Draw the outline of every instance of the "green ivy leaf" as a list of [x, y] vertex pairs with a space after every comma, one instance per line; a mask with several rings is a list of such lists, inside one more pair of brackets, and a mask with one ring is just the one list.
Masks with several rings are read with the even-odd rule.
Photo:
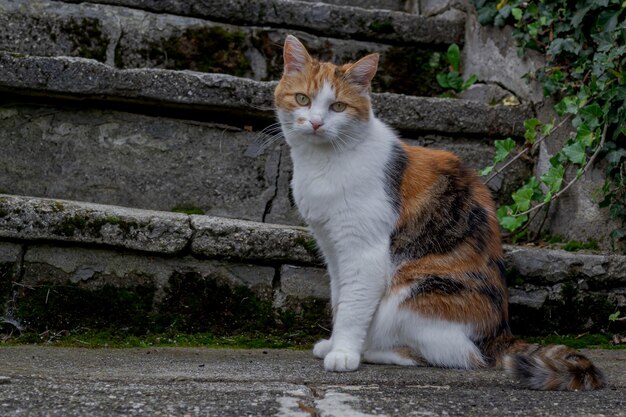
[[543, 202], [543, 203], [547, 203], [552, 199], [553, 195], [554, 194], [550, 191], [547, 192], [545, 196]]
[[565, 167], [562, 165], [557, 165], [555, 166], [551, 166], [545, 174], [541, 176], [541, 181], [548, 186], [550, 193], [554, 193], [558, 192], [561, 188], [565, 172]]
[[548, 123], [544, 125], [543, 125], [541, 129], [541, 132], [542, 136], [547, 136], [552, 130], [554, 126], [554, 124], [552, 123]]
[[512, 194], [512, 197], [515, 203], [516, 210], [520, 212], [525, 211], [529, 209], [533, 197], [534, 191], [532, 188], [525, 188], [523, 187]]
[[479, 176], [486, 176], [488, 175], [493, 171], [494, 167], [495, 166], [488, 166], [479, 171]]
[[563, 98], [560, 102], [555, 105], [555, 109], [560, 116], [566, 113], [577, 114], [578, 112], [578, 98], [575, 96], [568, 96]]
[[537, 135], [536, 128], [536, 127], [542, 123], [539, 120], [535, 118], [530, 118], [532, 119], [529, 119], [524, 122], [525, 132], [524, 136], [527, 141], [532, 144], [534, 143]]
[[608, 152], [605, 158], [610, 164], [614, 164], [614, 165], [618, 164], [621, 160], [622, 158], [626, 158], [626, 149], [620, 148], [617, 149], [609, 152]]
[[576, 135], [576, 141], [580, 143], [585, 147], [589, 147], [592, 146], [594, 139], [594, 134], [587, 124], [583, 123], [578, 127]]
[[518, 229], [528, 220], [528, 216], [524, 215], [518, 216], [514, 215], [512, 209], [508, 206], [501, 206], [497, 211], [497, 215], [500, 225], [505, 229], [512, 232]]
[[515, 141], [509, 138], [502, 140], [497, 140], [494, 142], [496, 150], [496, 154], [494, 158], [494, 164], [500, 163], [500, 162], [504, 161], [511, 152], [515, 147]]
[[521, 20], [523, 13], [522, 9], [515, 7], [513, 9], [512, 7], [511, 13], [513, 16], [517, 21]]
[[558, 55], [562, 52], [568, 52], [572, 54], [579, 54], [582, 46], [573, 39], [571, 38], [555, 38], [550, 45], [548, 49], [548, 53], [554, 56]]
[[571, 144], [564, 147], [562, 151], [565, 156], [572, 162], [578, 164], [584, 164], [586, 159], [585, 147], [579, 142], [575, 142]]

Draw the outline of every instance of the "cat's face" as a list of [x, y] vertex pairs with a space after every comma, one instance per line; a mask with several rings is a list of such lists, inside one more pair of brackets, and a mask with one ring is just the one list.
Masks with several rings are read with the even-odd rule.
[[287, 141], [292, 147], [302, 143], [333, 144], [337, 149], [359, 140], [358, 132], [367, 124], [372, 116], [369, 94], [371, 80], [375, 74], [378, 61], [378, 54], [369, 55], [355, 63], [339, 66], [329, 63], [321, 63], [311, 58], [303, 45], [295, 37], [288, 35], [284, 47], [284, 73], [275, 91], [275, 105]]

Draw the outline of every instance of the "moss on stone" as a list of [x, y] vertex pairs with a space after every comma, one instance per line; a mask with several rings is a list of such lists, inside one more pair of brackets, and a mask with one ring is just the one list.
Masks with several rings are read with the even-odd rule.
[[611, 343], [612, 338], [610, 334], [586, 334], [582, 335], [550, 335], [539, 337], [529, 337], [524, 339], [531, 343], [536, 343], [542, 345], [565, 345], [576, 349], [589, 348], [614, 349], [626, 349], [626, 345], [616, 345]]
[[53, 201], [55, 202], [52, 202], [51, 208], [53, 212], [58, 213], [64, 211], [65, 207], [62, 203], [58, 201]]
[[83, 18], [79, 21], [73, 18], [61, 25], [60, 31], [65, 34], [74, 45], [74, 53], [83, 58], [94, 59], [101, 62], [106, 62], [106, 53], [108, 45], [108, 40], [104, 34], [102, 28], [102, 23], [97, 18]]
[[303, 247], [307, 252], [308, 253], [314, 256], [318, 256], [318, 248], [315, 239], [311, 238], [307, 238], [304, 236], [297, 236], [295, 239], [296, 244], [297, 244]]
[[376, 33], [387, 34], [394, 33], [395, 31], [393, 26], [390, 22], [384, 21], [372, 21], [369, 26], [369, 29]]
[[170, 210], [173, 212], [186, 214], [193, 215], [201, 215], [205, 214], [204, 210], [198, 207], [197, 207], [190, 205], [181, 205], [175, 207]]
[[[510, 305], [511, 328], [515, 334], [524, 335], [545, 335], [554, 332], [565, 334], [581, 333], [585, 331], [594, 332], [606, 332], [609, 326], [608, 316], [615, 311], [615, 304], [610, 302], [605, 295], [598, 293], [592, 293], [581, 291], [569, 283], [565, 283], [561, 289], [559, 297], [546, 300], [542, 308], [538, 310], [525, 306], [515, 305]], [[611, 331], [617, 332], [626, 330], [626, 323], [611, 324]]]
[[599, 250], [599, 246], [597, 241], [591, 240], [584, 242], [574, 240], [568, 242], [563, 246], [563, 250], [572, 252], [582, 250]]
[[218, 283], [216, 277], [203, 276], [195, 272], [184, 273], [178, 272], [171, 275], [164, 299], [157, 308], [157, 324], [159, 328], [171, 328], [186, 332], [204, 332], [209, 331], [216, 334], [225, 334], [242, 331], [269, 331], [275, 326], [275, 319], [271, 301], [261, 299], [248, 287], [240, 286], [232, 289], [229, 285]]
[[72, 216], [65, 218], [58, 224], [52, 229], [52, 233], [58, 235], [69, 237], [75, 235], [77, 231], [81, 231], [85, 230], [88, 220], [85, 216], [79, 215], [72, 215]]
[[123, 329], [130, 333], [142, 333], [149, 329], [155, 288], [150, 285], [141, 285], [124, 288], [119, 288], [108, 284], [98, 288], [83, 288], [78, 284], [69, 282], [62, 284], [44, 282], [32, 288], [22, 287], [14, 309], [16, 319], [32, 331], [41, 332], [48, 330], [58, 331], [65, 330], [73, 330], [77, 328], [106, 329]]
[[101, 229], [106, 225], [115, 225], [127, 235], [132, 229], [136, 229], [140, 227], [139, 223], [132, 221], [126, 221], [117, 216], [107, 216], [99, 218], [92, 218], [79, 214], [75, 214], [64, 219], [52, 229], [52, 233], [66, 237], [73, 236], [77, 233], [86, 233], [97, 236], [101, 234]]
[[[239, 31], [228, 31], [220, 27], [197, 27], [187, 29], [180, 35], [175, 35], [157, 42], [150, 43], [147, 49], [142, 52], [157, 66], [161, 66], [168, 69], [183, 70], [191, 70], [215, 73], [224, 73], [239, 76], [245, 76], [251, 72], [251, 63], [245, 55], [246, 47], [246, 34]], [[123, 67], [124, 63], [123, 50], [116, 57], [116, 65]]]

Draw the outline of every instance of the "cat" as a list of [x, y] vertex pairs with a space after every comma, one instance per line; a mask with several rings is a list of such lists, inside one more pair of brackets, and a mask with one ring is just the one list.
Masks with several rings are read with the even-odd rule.
[[600, 388], [605, 384], [603, 375], [585, 356], [567, 347], [530, 345], [513, 337], [508, 324], [508, 301], [500, 233], [490, 192], [479, 180], [476, 174], [448, 151], [404, 145], [392, 129], [374, 116], [370, 99], [370, 85], [378, 66], [378, 54], [367, 55], [355, 63], [338, 66], [313, 59], [299, 40], [289, 34], [284, 43], [284, 73], [275, 90], [274, 99], [277, 115], [293, 161], [292, 191], [295, 203], [314, 236], [325, 261], [330, 278], [333, 325], [331, 338], [315, 343], [313, 355], [323, 360], [326, 371], [355, 371], [362, 362], [411, 366], [423, 361], [434, 366], [457, 368], [503, 367], [518, 377], [528, 388], [548, 390], [587, 390]]

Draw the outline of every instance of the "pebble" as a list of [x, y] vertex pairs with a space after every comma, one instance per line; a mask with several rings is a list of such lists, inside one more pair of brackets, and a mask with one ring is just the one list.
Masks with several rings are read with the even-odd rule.
[[9, 384], [11, 381], [10, 377], [0, 376], [0, 385], [5, 384]]

